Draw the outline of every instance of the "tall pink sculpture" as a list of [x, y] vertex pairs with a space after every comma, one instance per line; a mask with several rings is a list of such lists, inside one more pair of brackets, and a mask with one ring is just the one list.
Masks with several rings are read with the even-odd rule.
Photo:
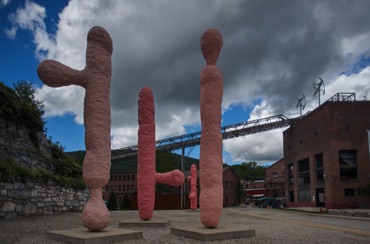
[[187, 178], [190, 183], [190, 192], [189, 196], [190, 202], [190, 207], [192, 210], [196, 210], [197, 206], [197, 169], [195, 164], [192, 164], [190, 169], [191, 175], [187, 177]]
[[86, 154], [83, 164], [83, 179], [89, 188], [90, 196], [88, 201], [85, 206], [81, 215], [81, 219], [84, 226], [91, 231], [99, 231], [107, 227], [110, 221], [110, 214], [102, 199], [102, 187], [108, 182], [110, 174], [111, 151], [110, 130], [111, 126], [110, 105], [111, 56], [113, 48], [111, 39], [107, 31], [101, 27], [94, 26], [88, 33], [87, 39], [86, 62], [86, 67], [82, 70], [75, 70], [56, 61], [52, 60], [46, 60], [40, 63], [37, 69], [38, 76], [47, 85], [53, 87], [58, 87], [72, 85], [77, 85], [82, 86], [86, 90], [84, 102], [84, 116], [85, 136]]
[[155, 113], [154, 98], [151, 90], [149, 87], [145, 87], [140, 91], [138, 103], [138, 121], [139, 125], [138, 136], [138, 150], [137, 154], [138, 164], [137, 174], [138, 192], [138, 203], [139, 217], [143, 220], [148, 220], [152, 218], [155, 200], [155, 183], [161, 183], [173, 186], [180, 186], [184, 181], [184, 175], [180, 170], [176, 170], [165, 173], [156, 173], [155, 169], [156, 159], [155, 127]]
[[217, 29], [208, 29], [202, 36], [200, 41], [202, 53], [206, 61], [207, 66], [201, 71], [200, 82], [201, 87], [200, 94], [200, 110], [202, 130], [201, 131], [200, 154], [200, 218], [203, 225], [209, 228], [214, 228], [218, 225], [222, 210], [223, 204], [222, 162], [222, 136], [220, 128], [221, 124], [221, 107], [223, 92], [223, 80], [221, 71], [216, 64], [223, 42], [221, 34]]

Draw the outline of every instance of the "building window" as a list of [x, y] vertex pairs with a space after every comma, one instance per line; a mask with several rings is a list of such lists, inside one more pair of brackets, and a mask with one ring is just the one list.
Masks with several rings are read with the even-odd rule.
[[114, 176], [114, 181], [117, 181], [117, 175]]
[[345, 189], [345, 196], [355, 196], [355, 189]]
[[278, 177], [278, 173], [277, 172], [273, 172], [273, 177]]
[[320, 182], [324, 181], [324, 176], [323, 159], [323, 154], [321, 153], [314, 156], [315, 160], [316, 177], [316, 182]]
[[288, 171], [289, 182], [289, 186], [294, 186], [294, 169], [293, 164], [288, 164], [288, 169], [289, 173]]
[[357, 163], [356, 150], [339, 150], [339, 154], [340, 172], [340, 180], [342, 181], [355, 180], [357, 179]]
[[310, 182], [310, 176], [309, 163], [309, 159], [307, 158], [299, 161], [298, 162], [298, 185], [307, 184], [311, 183]]
[[123, 181], [127, 180], [126, 179], [126, 176], [124, 174], [123, 176]]
[[135, 177], [133, 173], [131, 176], [131, 180], [134, 181], [135, 179]]

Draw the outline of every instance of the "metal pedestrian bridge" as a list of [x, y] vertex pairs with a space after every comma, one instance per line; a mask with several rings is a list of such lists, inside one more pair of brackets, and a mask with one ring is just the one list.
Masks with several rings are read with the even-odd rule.
[[[223, 140], [247, 135], [266, 131], [284, 127], [289, 126], [293, 124], [297, 121], [301, 119], [301, 117], [292, 118], [288, 118], [281, 114], [272, 116], [260, 119], [252, 120], [231, 125], [221, 127], [222, 136]], [[193, 147], [200, 144], [201, 132], [197, 132], [189, 134], [162, 139], [156, 141], [156, 152], [166, 151], [170, 151], [179, 149], [183, 150], [188, 147]], [[112, 162], [135, 156], [136, 156], [137, 152], [137, 144], [132, 146], [126, 147], [119, 149], [112, 150], [111, 159]]]

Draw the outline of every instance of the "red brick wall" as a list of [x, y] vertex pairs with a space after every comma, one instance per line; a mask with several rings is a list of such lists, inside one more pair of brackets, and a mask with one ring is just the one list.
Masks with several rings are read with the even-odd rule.
[[[356, 202], [365, 201], [370, 201], [370, 197], [365, 199], [363, 196], [344, 196], [345, 189], [355, 189], [369, 182], [370, 180], [370, 170], [369, 149], [367, 131], [370, 127], [370, 102], [366, 101], [357, 101], [355, 102], [327, 102], [323, 104], [287, 130], [283, 132], [284, 142], [284, 153], [285, 167], [288, 171], [288, 164], [293, 163], [294, 167], [294, 187], [290, 187], [287, 183], [285, 189], [287, 197], [290, 190], [294, 192], [294, 202], [299, 204], [298, 199], [298, 189], [310, 189], [311, 197], [316, 195], [316, 188], [325, 188], [325, 204], [327, 208], [346, 208], [356, 206]], [[339, 150], [356, 150], [357, 154], [357, 180], [351, 181], [340, 180]], [[305, 158], [309, 158], [310, 176], [310, 183], [306, 185], [298, 185], [298, 166], [297, 162]], [[324, 169], [324, 182], [316, 182], [314, 156], [319, 153], [323, 153]], [[288, 182], [288, 174], [286, 174], [285, 181]]]
[[223, 172], [223, 178], [224, 196], [224, 200], [223, 205], [226, 206], [235, 205], [239, 205], [239, 184], [240, 180], [239, 178], [234, 172], [231, 168], [225, 168]]

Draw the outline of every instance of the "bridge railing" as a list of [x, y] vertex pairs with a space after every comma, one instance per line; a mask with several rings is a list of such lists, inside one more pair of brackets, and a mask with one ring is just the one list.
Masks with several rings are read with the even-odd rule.
[[[244, 136], [249, 134], [256, 133], [288, 126], [302, 118], [294, 118], [290, 119], [281, 114], [273, 116], [249, 121], [221, 127], [221, 130], [223, 139], [228, 139], [240, 136]], [[185, 135], [177, 136], [159, 140], [156, 141], [156, 151], [168, 151], [180, 149], [193, 146], [200, 145], [201, 132], [196, 132], [194, 133], [190, 133]], [[119, 149], [113, 150], [111, 159], [114, 161], [133, 156], [137, 155], [137, 145], [131, 146]]]

